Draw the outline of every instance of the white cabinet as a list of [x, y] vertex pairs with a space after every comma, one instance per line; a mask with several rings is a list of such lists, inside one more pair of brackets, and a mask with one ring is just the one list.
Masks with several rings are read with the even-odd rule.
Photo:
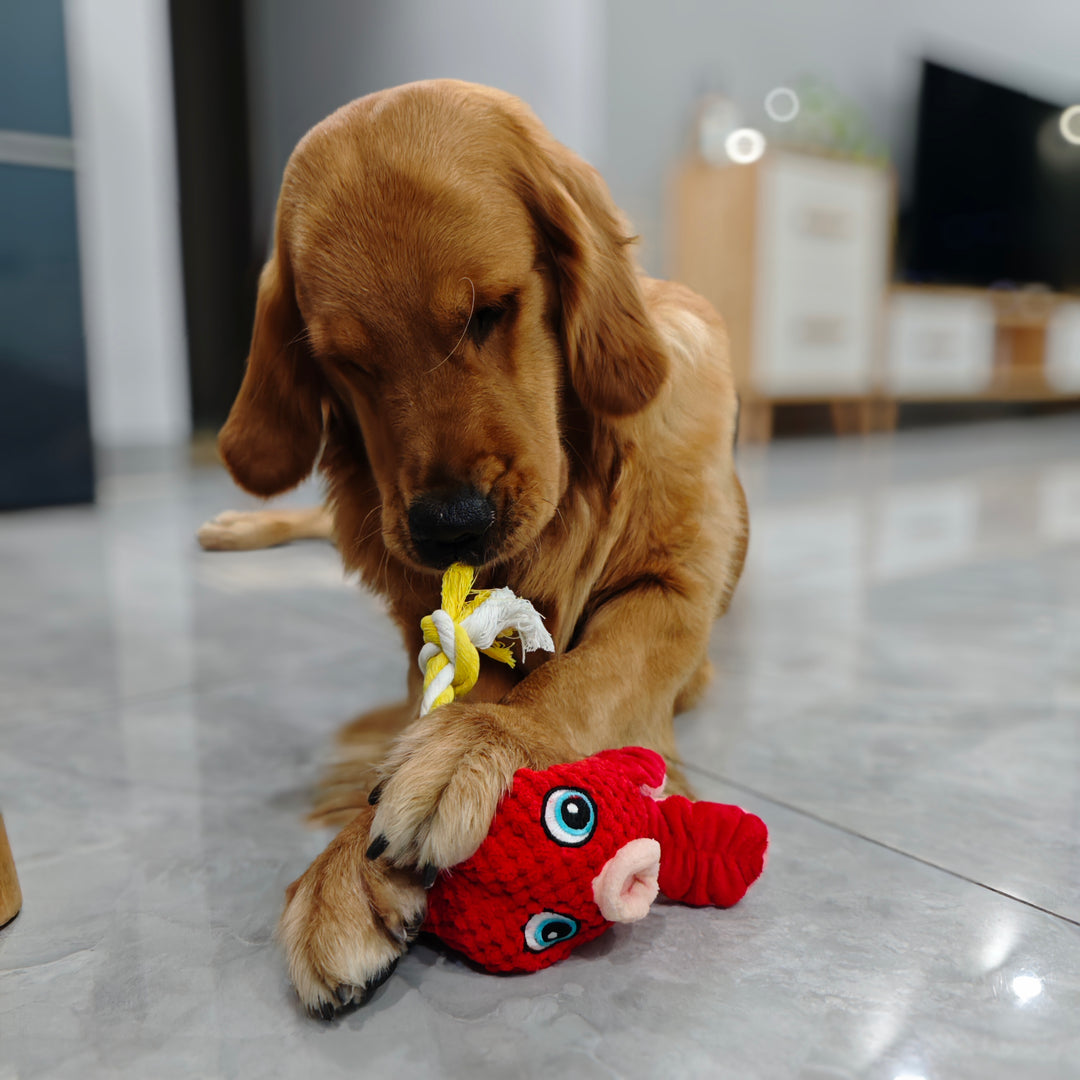
[[985, 390], [992, 380], [995, 342], [995, 311], [992, 302], [985, 296], [900, 290], [893, 294], [889, 305], [888, 334], [885, 373], [885, 389], [893, 394], [919, 396], [972, 394]]
[[713, 302], [729, 326], [734, 370], [744, 402], [862, 397], [873, 391], [879, 375], [884, 301], [889, 270], [893, 220], [893, 174], [880, 166], [772, 149], [757, 161], [746, 165], [714, 166], [699, 160], [685, 162], [674, 177], [672, 213], [673, 275]]
[[1080, 392], [1080, 303], [1066, 301], [1056, 308], [1048, 323], [1046, 349], [1045, 374], [1048, 385], [1061, 394]]
[[891, 193], [888, 175], [879, 169], [846, 162], [778, 152], [763, 160], [758, 176], [755, 275], [754, 348], [751, 375], [753, 388], [765, 396], [863, 395], [874, 387], [888, 259]]

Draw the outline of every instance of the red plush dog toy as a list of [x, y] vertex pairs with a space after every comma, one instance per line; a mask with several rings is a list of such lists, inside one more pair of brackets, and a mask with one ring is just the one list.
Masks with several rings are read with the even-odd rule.
[[614, 923], [642, 919], [659, 891], [686, 904], [728, 907], [738, 902], [762, 871], [768, 835], [762, 820], [735, 806], [660, 796], [667, 772], [661, 755], [641, 747], [605, 751], [585, 760], [541, 771], [519, 770], [499, 807], [486, 840], [471, 858], [439, 876], [431, 890], [424, 928], [487, 969], [502, 972], [540, 970], [566, 957], [573, 948], [598, 936]]

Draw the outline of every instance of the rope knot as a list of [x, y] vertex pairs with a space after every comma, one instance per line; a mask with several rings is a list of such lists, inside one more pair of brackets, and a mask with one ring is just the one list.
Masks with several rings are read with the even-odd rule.
[[445, 573], [442, 585], [442, 607], [423, 619], [421, 625], [425, 643], [419, 654], [419, 665], [424, 674], [424, 687], [420, 716], [426, 715], [433, 707], [449, 703], [472, 689], [479, 677], [480, 652], [512, 667], [515, 663], [510, 642], [515, 636], [521, 645], [522, 659], [530, 651], [538, 649], [554, 652], [554, 642], [542, 622], [542, 617], [529, 601], [518, 597], [510, 589], [472, 590], [475, 570], [462, 564], [454, 564]]

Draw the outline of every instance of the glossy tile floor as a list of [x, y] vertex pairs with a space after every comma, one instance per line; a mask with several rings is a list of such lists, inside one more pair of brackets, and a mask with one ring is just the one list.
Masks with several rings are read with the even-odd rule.
[[753, 537], [746, 575], [729, 616], [715, 629], [713, 655], [721, 676], [701, 708], [680, 720], [681, 744], [703, 796], [741, 803], [767, 819], [773, 839], [766, 874], [737, 908], [721, 912], [658, 904], [644, 922], [617, 928], [561, 965], [530, 977], [485, 977], [425, 944], [416, 947], [369, 1006], [329, 1025], [306, 1018], [292, 995], [271, 936], [283, 889], [325, 840], [299, 823], [333, 730], [364, 704], [395, 697], [406, 667], [376, 603], [342, 580], [332, 550], [312, 543], [255, 554], [204, 555], [192, 540], [195, 526], [216, 510], [249, 504], [220, 472], [160, 466], [121, 470], [102, 482], [100, 506], [0, 517], [0, 800], [25, 894], [24, 912], [0, 935], [0, 1077], [362, 1076], [759, 1077], [1080, 1077], [1080, 418], [1068, 416], [906, 433], [894, 439], [792, 442], [742, 452], [741, 467], [752, 503]]

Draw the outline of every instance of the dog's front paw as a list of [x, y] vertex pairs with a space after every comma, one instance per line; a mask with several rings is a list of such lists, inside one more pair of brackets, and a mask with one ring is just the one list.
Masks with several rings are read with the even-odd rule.
[[378, 806], [371, 828], [370, 858], [383, 855], [395, 865], [420, 867], [429, 886], [436, 870], [452, 866], [470, 857], [485, 839], [500, 798], [510, 787], [514, 773], [521, 767], [544, 768], [558, 760], [552, 751], [522, 736], [520, 727], [504, 706], [453, 704], [438, 707], [407, 730], [394, 745], [381, 770], [384, 778], [372, 795]]
[[303, 1004], [311, 1014], [328, 1020], [342, 1007], [365, 1004], [390, 974], [420, 928], [426, 912], [426, 894], [416, 873], [365, 859], [368, 813], [352, 826], [347, 826], [301, 877], [290, 886], [277, 932], [286, 954], [290, 976]]

